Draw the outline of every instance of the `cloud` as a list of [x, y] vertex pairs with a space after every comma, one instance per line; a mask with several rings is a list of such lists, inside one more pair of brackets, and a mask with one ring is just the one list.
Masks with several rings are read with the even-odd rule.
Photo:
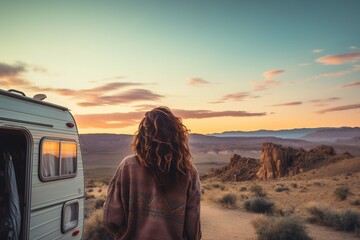
[[359, 49], [359, 47], [353, 45], [353, 46], [348, 47], [351, 49]]
[[[135, 112], [121, 113], [93, 114], [84, 114], [74, 115], [75, 118], [80, 129], [81, 128], [123, 128], [131, 126], [136, 126], [145, 115], [146, 111], [133, 111]], [[265, 112], [255, 113], [251, 113], [244, 111], [222, 111], [200, 110], [192, 110], [176, 109], [172, 109], [172, 111], [175, 115], [180, 117], [184, 119], [199, 119], [221, 117], [249, 117], [264, 116], [267, 114]], [[152, 107], [147, 110], [150, 110], [154, 107]]]
[[188, 80], [188, 84], [190, 85], [197, 86], [201, 86], [209, 84], [209, 82], [205, 80], [204, 80], [201, 78], [192, 78]]
[[311, 52], [316, 53], [320, 53], [324, 51], [324, 49], [313, 49], [313, 51]]
[[360, 71], [360, 65], [355, 65], [351, 67], [352, 68], [347, 69], [334, 72], [331, 72], [322, 74], [319, 76], [317, 77], [337, 77], [353, 73], [359, 71]]
[[[78, 89], [56, 88], [40, 87], [29, 81], [21, 78], [21, 74], [27, 72], [30, 67], [33, 71], [33, 66], [23, 63], [12, 65], [0, 63], [0, 86], [8, 88], [20, 88], [30, 90], [36, 92], [52, 93], [76, 99], [78, 105], [85, 107], [96, 106], [115, 105], [127, 103], [132, 103], [140, 101], [158, 101], [165, 96], [158, 94], [146, 89], [130, 89], [125, 91], [122, 89], [137, 86], [146, 85], [142, 83], [126, 82], [110, 82], [96, 87], [85, 89]], [[45, 71], [47, 70], [37, 67], [36, 71]]]
[[323, 57], [316, 59], [317, 62], [328, 65], [338, 65], [351, 62], [355, 62], [360, 60], [360, 52], [350, 52], [352, 53], [347, 53], [335, 55], [327, 55]]
[[345, 105], [332, 108], [323, 109], [323, 110], [316, 112], [320, 114], [321, 114], [329, 112], [342, 111], [356, 109], [360, 109], [360, 104], [352, 104], [350, 105]]
[[260, 91], [267, 90], [267, 89], [276, 87], [281, 85], [281, 82], [280, 82], [273, 80], [266, 80], [262, 81], [252, 81], [251, 83], [255, 91]]
[[187, 119], [200, 119], [204, 118], [225, 117], [246, 117], [261, 116], [265, 116], [266, 114], [265, 112], [255, 113], [251, 113], [244, 111], [221, 111], [201, 110], [184, 110], [174, 109], [173, 112], [182, 118]]
[[224, 95], [220, 100], [211, 102], [209, 103], [221, 103], [225, 101], [243, 101], [247, 98], [259, 98], [259, 96], [254, 96], [250, 94], [252, 93], [246, 92], [238, 92], [236, 93]]
[[22, 73], [27, 71], [26, 66], [23, 64], [19, 63], [14, 65], [10, 65], [5, 63], [0, 63], [0, 78], [8, 77], [12, 77], [11, 78], [19, 76]]
[[358, 82], [353, 82], [345, 84], [338, 86], [338, 88], [347, 88], [356, 87], [360, 87], [360, 81], [356, 81]]
[[277, 106], [275, 107], [282, 106], [293, 106], [302, 105], [302, 102], [300, 101], [296, 101], [294, 102], [290, 102], [279, 104], [271, 105], [273, 106]]
[[263, 75], [265, 79], [271, 79], [285, 72], [285, 70], [272, 70], [270, 71], [264, 72]]
[[101, 96], [93, 95], [89, 96], [84, 99], [86, 100], [77, 104], [81, 106], [84, 107], [96, 106], [115, 105], [127, 103], [131, 103], [141, 101], [155, 101], [159, 100], [165, 96], [157, 94], [149, 90], [143, 89], [131, 89], [117, 94], [109, 95], [99, 95]]
[[331, 98], [321, 99], [315, 99], [309, 100], [309, 103], [315, 104], [317, 106], [325, 106], [330, 103], [334, 103], [332, 102], [337, 101], [341, 99], [342, 98], [334, 97], [329, 97]]

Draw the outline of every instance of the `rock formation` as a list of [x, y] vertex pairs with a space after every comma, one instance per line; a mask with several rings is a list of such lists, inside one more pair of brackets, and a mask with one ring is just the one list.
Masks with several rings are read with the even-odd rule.
[[302, 172], [314, 166], [318, 163], [324, 160], [335, 159], [336, 153], [333, 147], [324, 145], [316, 147], [308, 151], [301, 148], [286, 147], [279, 145], [271, 143], [264, 143], [262, 147], [262, 151], [260, 159], [260, 167], [257, 173], [257, 177], [261, 179], [268, 179], [294, 175]]
[[203, 178], [211, 177], [215, 177], [223, 181], [244, 181], [249, 180], [256, 179], [256, 174], [260, 166], [259, 161], [258, 159], [243, 157], [237, 154], [235, 154], [231, 157], [230, 162], [227, 166], [217, 169], [212, 170], [212, 172], [207, 175], [206, 174]]

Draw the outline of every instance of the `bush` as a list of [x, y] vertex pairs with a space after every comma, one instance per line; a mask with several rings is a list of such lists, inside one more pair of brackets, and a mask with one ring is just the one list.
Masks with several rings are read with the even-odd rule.
[[111, 240], [115, 239], [111, 236], [111, 234], [106, 231], [102, 224], [103, 215], [103, 211], [102, 209], [98, 209], [87, 219], [85, 223], [84, 230], [83, 239], [90, 240]]
[[275, 191], [278, 192], [288, 191], [291, 190], [287, 187], [281, 186], [279, 186], [275, 188]]
[[214, 188], [220, 188], [221, 190], [225, 190], [225, 186], [218, 183], [213, 183], [212, 186]]
[[317, 205], [313, 205], [315, 206], [312, 206], [307, 209], [309, 213], [313, 215], [313, 221], [322, 224], [326, 226], [332, 227], [339, 230], [346, 231], [355, 231], [356, 229], [360, 224], [360, 213], [352, 210], [347, 210], [339, 212], [334, 211], [325, 207]]
[[244, 207], [247, 211], [259, 213], [270, 213], [270, 215], [273, 211], [274, 204], [272, 201], [264, 199], [265, 198], [260, 197], [256, 197], [246, 200], [244, 203]]
[[334, 193], [336, 197], [340, 200], [345, 200], [350, 192], [348, 187], [342, 187], [344, 186], [340, 187], [339, 187], [335, 189]]
[[359, 226], [360, 226], [360, 214], [357, 212], [351, 210], [347, 210], [340, 213], [339, 216], [340, 227], [341, 227], [343, 231], [355, 231], [356, 227]]
[[236, 206], [237, 199], [235, 194], [229, 193], [228, 193], [223, 196], [219, 200], [220, 203], [227, 208], [235, 208]]
[[264, 192], [262, 187], [258, 185], [254, 185], [250, 186], [249, 190], [254, 193], [255, 196], [258, 197], [265, 197], [266, 195], [266, 193]]
[[242, 187], [241, 186], [240, 191], [246, 191], [248, 189], [246, 187]]
[[299, 219], [293, 215], [289, 216], [283, 217], [265, 217], [259, 218], [252, 222], [259, 240], [286, 240], [290, 239], [295, 240], [310, 240], [311, 238], [309, 237], [303, 224]]
[[97, 200], [96, 199], [95, 208], [96, 209], [102, 208], [105, 201], [106, 200], [102, 198]]

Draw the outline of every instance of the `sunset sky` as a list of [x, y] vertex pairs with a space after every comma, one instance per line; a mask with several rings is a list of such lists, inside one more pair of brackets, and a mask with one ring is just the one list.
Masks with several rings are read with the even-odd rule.
[[235, 130], [282, 129], [316, 127], [360, 126], [360, 0], [260, 1], [204, 1], [106, 1], [0, 1], [0, 88], [6, 90], [13, 88], [23, 91], [29, 96], [42, 92], [48, 96], [47, 101], [69, 107], [77, 121], [80, 133], [120, 133], [133, 134], [145, 112], [159, 105], [168, 106], [177, 115], [183, 118], [185, 125], [194, 133], [211, 133]]

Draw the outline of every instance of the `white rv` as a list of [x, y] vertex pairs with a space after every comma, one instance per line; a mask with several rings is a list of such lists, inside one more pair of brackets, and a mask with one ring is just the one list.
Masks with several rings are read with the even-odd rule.
[[21, 239], [25, 240], [46, 239], [52, 240], [59, 239], [81, 239], [83, 233], [84, 211], [84, 179], [82, 158], [76, 122], [67, 108], [43, 101], [44, 95], [37, 95], [33, 98], [27, 97], [23, 93], [16, 90], [0, 91], [0, 209], [0, 239]]

